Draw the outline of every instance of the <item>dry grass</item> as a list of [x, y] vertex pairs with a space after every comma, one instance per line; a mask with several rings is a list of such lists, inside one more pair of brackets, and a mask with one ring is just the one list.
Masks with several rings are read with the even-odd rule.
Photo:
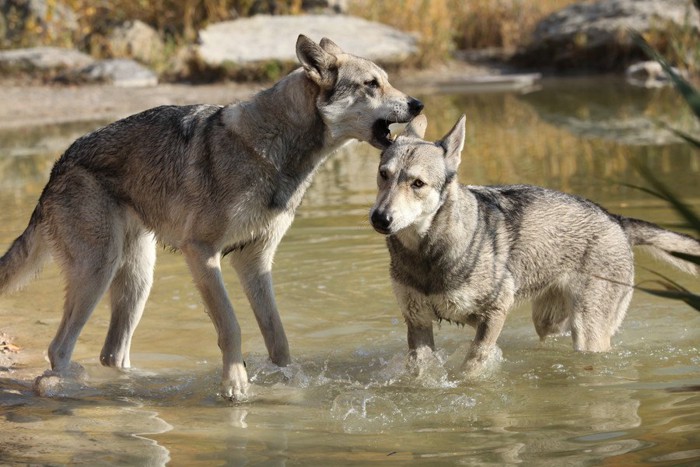
[[377, 2], [369, 0], [350, 0], [349, 5], [350, 14], [385, 23], [401, 30], [414, 32], [419, 35], [421, 52], [417, 58], [417, 65], [425, 66], [447, 58], [453, 49], [462, 49], [496, 47], [512, 50], [528, 40], [537, 22], [545, 16], [576, 1], [574, 0], [397, 0], [389, 2]]

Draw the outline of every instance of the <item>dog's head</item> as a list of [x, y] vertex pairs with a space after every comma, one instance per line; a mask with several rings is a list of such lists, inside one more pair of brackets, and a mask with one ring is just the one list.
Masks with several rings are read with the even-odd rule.
[[387, 148], [391, 143], [389, 125], [393, 123], [406, 123], [418, 115], [424, 107], [422, 103], [392, 87], [385, 71], [369, 60], [346, 53], [328, 38], [323, 38], [318, 45], [307, 37], [299, 35], [295, 50], [307, 77], [320, 88], [317, 106], [325, 123], [334, 139], [356, 139], [367, 142], [380, 149]]
[[377, 178], [378, 192], [376, 201], [370, 212], [370, 220], [375, 230], [386, 235], [396, 234], [411, 225], [420, 236], [426, 232], [435, 214], [444, 202], [447, 191], [452, 183], [457, 183], [457, 173], [465, 138], [465, 124], [466, 118], [463, 114], [454, 126], [442, 139], [435, 142], [429, 142], [422, 139], [427, 125], [427, 119], [422, 115], [415, 118], [397, 138], [393, 144], [382, 152]]

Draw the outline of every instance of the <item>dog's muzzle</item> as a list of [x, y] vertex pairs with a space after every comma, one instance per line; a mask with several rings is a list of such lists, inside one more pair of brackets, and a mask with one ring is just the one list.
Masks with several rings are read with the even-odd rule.
[[389, 215], [378, 210], [376, 210], [371, 213], [370, 220], [373, 227], [377, 232], [386, 235], [390, 234], [391, 232], [390, 228], [393, 218]]

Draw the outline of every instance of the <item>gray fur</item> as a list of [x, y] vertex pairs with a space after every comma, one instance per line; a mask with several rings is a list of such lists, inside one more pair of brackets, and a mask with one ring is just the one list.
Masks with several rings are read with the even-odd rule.
[[495, 345], [509, 309], [519, 300], [533, 300], [533, 319], [539, 338], [571, 331], [574, 348], [581, 351], [604, 351], [609, 349], [611, 337], [620, 326], [631, 298], [634, 273], [632, 245], [646, 246], [680, 269], [697, 274], [697, 266], [670, 256], [670, 250], [700, 255], [700, 242], [692, 237], [668, 231], [648, 222], [611, 214], [596, 204], [582, 198], [539, 187], [523, 185], [497, 186], [467, 186], [457, 183], [456, 174], [464, 141], [464, 115], [442, 140], [434, 143], [422, 140], [425, 129], [425, 117], [419, 115], [393, 145], [382, 153], [378, 176], [379, 193], [369, 216], [376, 231], [385, 234], [391, 260], [391, 276], [396, 296], [408, 327], [408, 345], [413, 354], [420, 347], [434, 348], [432, 324], [436, 319], [475, 326], [476, 334], [464, 363], [466, 373], [478, 372]]
[[288, 344], [275, 302], [270, 271], [275, 250], [290, 224], [316, 169], [332, 152], [353, 138], [366, 141], [381, 149], [388, 145], [388, 124], [409, 121], [422, 110], [422, 103], [391, 87], [384, 71], [372, 62], [346, 53], [327, 38], [319, 45], [304, 36], [298, 36], [297, 54], [303, 67], [248, 101], [229, 105], [161, 106], [129, 117], [77, 139], [57, 161], [28, 226], [0, 260], [0, 292], [18, 289], [40, 269], [42, 263], [51, 255], [60, 263], [66, 278], [66, 295], [63, 319], [48, 351], [53, 373], [67, 374], [77, 337], [102, 295], [110, 290], [112, 311], [110, 326], [99, 360], [106, 366], [129, 368], [131, 338], [139, 321], [152, 283], [157, 241], [182, 252], [217, 331], [223, 358], [223, 396], [242, 399], [249, 385], [241, 351], [240, 329], [223, 283], [220, 265], [222, 253], [228, 253], [253, 309], [272, 361], [282, 367], [290, 362]]

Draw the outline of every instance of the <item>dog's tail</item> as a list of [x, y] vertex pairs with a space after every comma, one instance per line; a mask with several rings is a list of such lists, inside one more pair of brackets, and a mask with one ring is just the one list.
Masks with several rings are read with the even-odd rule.
[[26, 229], [12, 244], [8, 250], [0, 259], [0, 293], [16, 291], [25, 285], [38, 274], [48, 258], [49, 252], [39, 229], [41, 214], [40, 208], [38, 205], [33, 213]]
[[633, 246], [642, 246], [654, 256], [685, 272], [695, 275], [700, 274], [700, 267], [697, 265], [673, 255], [672, 253], [679, 253], [696, 256], [700, 256], [700, 241], [688, 235], [672, 232], [652, 223], [637, 219], [622, 217], [620, 222]]

